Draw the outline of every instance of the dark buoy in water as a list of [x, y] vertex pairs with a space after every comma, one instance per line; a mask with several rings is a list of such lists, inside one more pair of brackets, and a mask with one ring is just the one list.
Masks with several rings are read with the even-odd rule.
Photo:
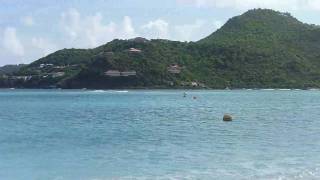
[[227, 114], [225, 114], [223, 118], [223, 121], [229, 122], [233, 120], [232, 116]]

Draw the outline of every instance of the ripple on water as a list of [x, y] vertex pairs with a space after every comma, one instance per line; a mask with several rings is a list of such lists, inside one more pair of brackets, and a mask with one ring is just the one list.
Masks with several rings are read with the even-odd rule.
[[[42, 179], [82, 179], [86, 180], [95, 179], [217, 179], [320, 179], [319, 169], [320, 159], [319, 153], [320, 145], [319, 137], [320, 127], [320, 104], [318, 91], [241, 90], [233, 91], [187, 91], [187, 98], [183, 97], [184, 91], [174, 90], [135, 91], [105, 90], [92, 91], [74, 90], [5, 90], [0, 92], [0, 177], [7, 180]], [[230, 123], [223, 122], [222, 118], [225, 113], [231, 113], [235, 120]], [[196, 95], [196, 100], [191, 98]]]

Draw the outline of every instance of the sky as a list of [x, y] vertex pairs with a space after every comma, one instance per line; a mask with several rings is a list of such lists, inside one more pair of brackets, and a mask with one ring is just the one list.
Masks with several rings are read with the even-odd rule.
[[277, 10], [290, 13], [301, 21], [307, 23], [320, 25], [320, 0], [89, 0], [0, 0], [0, 66], [7, 64], [29, 63], [56, 51], [65, 48], [93, 48], [106, 43], [114, 39], [128, 39], [140, 36], [150, 39], [166, 39], [184, 41], [196, 41], [209, 35], [218, 29], [230, 18], [234, 16], [239, 15], [250, 9], [257, 8], [265, 8]]

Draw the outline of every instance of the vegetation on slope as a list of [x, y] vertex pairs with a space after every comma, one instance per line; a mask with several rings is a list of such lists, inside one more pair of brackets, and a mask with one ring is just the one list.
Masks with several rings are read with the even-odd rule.
[[[247, 12], [240, 16], [232, 18], [220, 29], [209, 36], [197, 42], [188, 43], [165, 40], [153, 40], [149, 41], [141, 38], [130, 40], [116, 40], [94, 49], [83, 50], [79, 49], [64, 49], [41, 59], [21, 69], [17, 76], [33, 76], [28, 80], [14, 84], [20, 87], [47, 87], [78, 88], [135, 88], [154, 87], [161, 88], [194, 86], [194, 82], [202, 87], [219, 88], [311, 88], [320, 87], [320, 37], [320, 30], [319, 26], [304, 24], [287, 13], [282, 13], [271, 10], [255, 9]], [[107, 70], [128, 71], [136, 71], [136, 76], [112, 77], [104, 75]], [[178, 74], [170, 73], [167, 68], [176, 63], [183, 70]], [[140, 50], [142, 52], [129, 52], [130, 47]], [[63, 76], [56, 76], [63, 71]]]

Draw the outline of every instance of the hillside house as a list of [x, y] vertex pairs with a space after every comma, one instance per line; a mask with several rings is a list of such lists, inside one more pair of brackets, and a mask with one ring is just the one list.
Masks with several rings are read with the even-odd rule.
[[199, 86], [197, 82], [191, 82], [191, 86], [194, 87], [198, 87]]
[[172, 64], [174, 65], [170, 65], [167, 69], [169, 73], [174, 74], [180, 74], [182, 69], [183, 68], [176, 64]]
[[129, 51], [129, 52], [134, 53], [141, 53], [142, 51], [142, 50], [134, 48], [130, 48]]
[[54, 66], [55, 69], [65, 69], [67, 67], [65, 66]]
[[109, 70], [105, 72], [105, 75], [108, 76], [113, 77], [117, 77], [121, 76], [121, 75], [120, 71], [116, 70]]
[[11, 76], [10, 79], [16, 80], [20, 80], [27, 81], [31, 79], [33, 77], [31, 76]]
[[121, 72], [117, 70], [109, 70], [105, 72], [105, 75], [111, 77], [125, 77], [132, 76], [136, 76], [137, 72], [136, 74], [136, 71], [123, 71]]
[[125, 71], [120, 73], [122, 77], [123, 76], [136, 76], [136, 71]]
[[54, 72], [56, 73], [52, 73], [52, 77], [55, 78], [61, 77], [65, 75], [65, 72]]
[[54, 65], [52, 64], [41, 64], [40, 63], [39, 68], [52, 67]]

